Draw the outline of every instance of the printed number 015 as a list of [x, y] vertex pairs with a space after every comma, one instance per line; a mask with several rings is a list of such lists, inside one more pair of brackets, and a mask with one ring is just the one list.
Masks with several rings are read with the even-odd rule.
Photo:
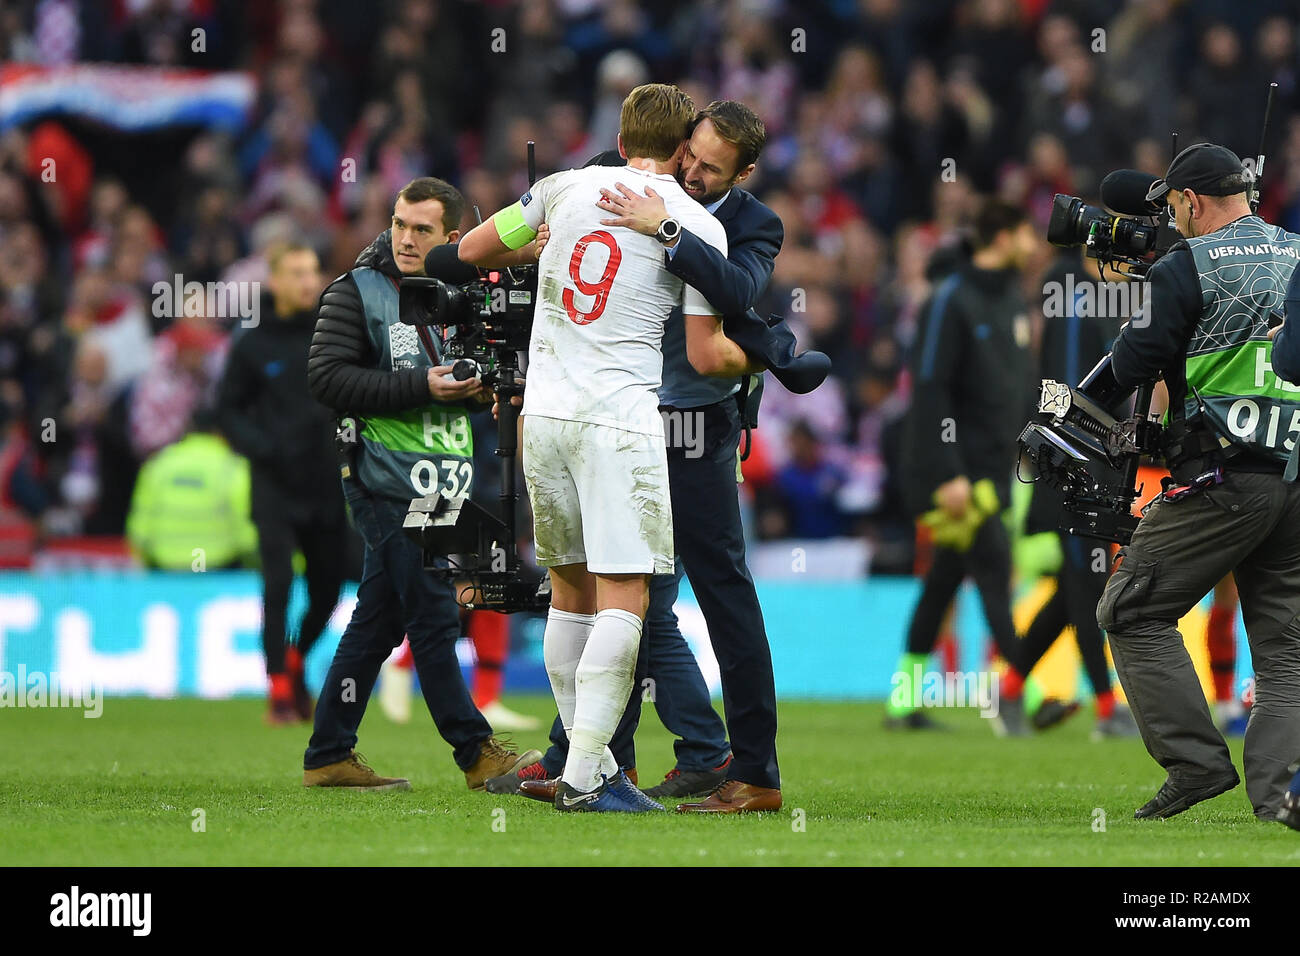
[[[621, 262], [622, 253], [613, 236], [604, 230], [598, 230], [582, 237], [575, 246], [569, 262], [569, 275], [580, 293], [594, 298], [589, 310], [584, 312], [576, 308], [574, 289], [564, 287], [562, 301], [570, 320], [579, 325], [592, 323], [601, 316], [607, 304], [609, 292]], [[607, 247], [609, 255], [603, 272], [598, 282], [593, 283], [582, 280], [580, 273], [581, 261], [592, 243], [598, 243]]]

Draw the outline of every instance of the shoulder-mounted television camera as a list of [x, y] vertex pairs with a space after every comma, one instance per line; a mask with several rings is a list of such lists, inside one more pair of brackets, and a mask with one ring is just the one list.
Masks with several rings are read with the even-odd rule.
[[[1163, 457], [1167, 442], [1171, 452], [1187, 438], [1185, 433], [1169, 434], [1149, 416], [1154, 381], [1135, 389], [1125, 389], [1116, 382], [1108, 353], [1077, 387], [1044, 379], [1036, 418], [1020, 433], [1019, 446], [1036, 475], [1026, 480], [1043, 482], [1063, 495], [1060, 530], [1127, 545], [1139, 520], [1131, 510], [1142, 490], [1135, 486], [1141, 456]], [[1126, 264], [1128, 276], [1141, 281], [1151, 267], [1180, 237], [1163, 205], [1146, 199], [1157, 177], [1135, 170], [1117, 170], [1105, 176], [1100, 187], [1101, 201], [1119, 216], [1064, 194], [1056, 194], [1046, 237], [1057, 246], [1079, 247], [1102, 266]], [[1270, 83], [1258, 153], [1247, 163], [1248, 199], [1252, 212], [1258, 208], [1267, 127], [1278, 85]], [[1216, 479], [1213, 471], [1194, 478], [1193, 487]], [[1132, 414], [1121, 416], [1134, 392]], [[1171, 154], [1178, 155], [1178, 136], [1174, 133]]]
[[1145, 199], [1148, 190], [1157, 177], [1134, 170], [1117, 170], [1107, 175], [1101, 185], [1102, 203], [1119, 214], [1115, 216], [1105, 209], [1087, 204], [1081, 198], [1060, 194], [1055, 194], [1046, 239], [1055, 246], [1082, 247], [1087, 256], [1098, 260], [1102, 267], [1125, 265], [1127, 274], [1140, 279], [1155, 261], [1165, 254], [1180, 237], [1163, 207]]
[[399, 318], [404, 324], [436, 330], [440, 339], [442, 362], [453, 367], [453, 375], [458, 381], [480, 376], [486, 388], [495, 388], [499, 380], [502, 357], [527, 350], [530, 340], [537, 285], [536, 266], [516, 266], [508, 269], [489, 271], [485, 276], [460, 285], [427, 276], [407, 276], [402, 279], [399, 290]]
[[[452, 367], [453, 378], [463, 381], [478, 376], [485, 387], [499, 395], [496, 454], [500, 459], [501, 512], [498, 516], [464, 494], [452, 497], [437, 492], [412, 500], [403, 527], [423, 548], [425, 569], [453, 583], [461, 606], [506, 612], [545, 610], [549, 605], [549, 579], [525, 577], [518, 553], [516, 528], [517, 492], [515, 466], [518, 410], [510, 399], [523, 394], [524, 387], [518, 376], [520, 352], [528, 350], [538, 277], [534, 265], [492, 271], [470, 282], [456, 284], [425, 276], [404, 276], [399, 287], [399, 319], [415, 327], [428, 352]], [[430, 336], [430, 329], [439, 337], [436, 347]]]
[[[1037, 416], [1023, 430], [1018, 444], [1034, 475], [1020, 480], [1041, 482], [1063, 496], [1058, 529], [1069, 533], [1127, 544], [1139, 520], [1132, 512], [1132, 505], [1142, 490], [1135, 487], [1140, 456], [1159, 454], [1161, 425], [1148, 419], [1153, 383], [1139, 387], [1131, 415], [1123, 415], [1134, 389], [1122, 389], [1115, 380], [1108, 354], [1077, 387], [1050, 380], [1042, 381]], [[1180, 238], [1162, 207], [1145, 199], [1156, 177], [1136, 170], [1118, 170], [1107, 175], [1101, 185], [1102, 201], [1119, 216], [1074, 197], [1056, 194], [1046, 237], [1055, 246], [1082, 247], [1086, 256], [1097, 259], [1101, 268], [1122, 266], [1129, 279], [1143, 281], [1149, 268]]]

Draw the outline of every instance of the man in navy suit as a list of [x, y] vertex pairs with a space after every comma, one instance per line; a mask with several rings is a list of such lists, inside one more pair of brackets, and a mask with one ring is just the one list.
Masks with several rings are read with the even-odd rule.
[[[676, 574], [652, 579], [642, 665], [653, 680], [654, 702], [665, 727], [678, 735], [677, 764], [662, 784], [645, 792], [659, 799], [705, 795], [703, 802], [679, 805], [681, 812], [735, 812], [780, 809], [781, 799], [776, 750], [776, 703], [771, 657], [760, 607], [746, 562], [737, 491], [737, 456], [743, 417], [757, 399], [741, 378], [719, 379], [697, 375], [688, 363], [680, 314], [665, 329], [663, 385], [658, 395], [667, 419], [669, 473], [678, 564]], [[743, 104], [725, 100], [711, 104], [698, 117], [678, 178], [685, 190], [715, 215], [727, 233], [729, 254], [725, 257], [671, 220], [656, 193], [603, 192], [599, 205], [612, 214], [603, 224], [630, 228], [664, 242], [666, 268], [702, 293], [723, 316], [724, 333], [747, 350], [756, 369], [766, 367], [793, 391], [808, 392], [826, 378], [830, 361], [820, 352], [795, 356], [793, 334], [779, 321], [769, 326], [752, 308], [768, 283], [784, 235], [776, 214], [737, 185], [749, 177], [766, 139], [762, 121]], [[679, 631], [673, 610], [684, 569], [703, 613], [720, 668], [731, 755], [699, 669]], [[621, 765], [631, 765], [632, 741], [642, 698], [640, 680], [610, 746]], [[553, 794], [554, 780], [501, 781], [511, 789], [542, 800]], [[563, 765], [565, 742], [561, 727], [542, 765], [548, 772]]]

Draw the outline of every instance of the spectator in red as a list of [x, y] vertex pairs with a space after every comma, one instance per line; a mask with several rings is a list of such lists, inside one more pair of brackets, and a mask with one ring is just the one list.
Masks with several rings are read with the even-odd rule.
[[206, 319], [180, 318], [156, 340], [152, 364], [135, 388], [130, 411], [131, 442], [138, 456], [142, 459], [163, 447], [178, 441], [188, 430], [193, 413], [200, 407], [211, 404], [214, 389], [224, 363], [225, 341]]

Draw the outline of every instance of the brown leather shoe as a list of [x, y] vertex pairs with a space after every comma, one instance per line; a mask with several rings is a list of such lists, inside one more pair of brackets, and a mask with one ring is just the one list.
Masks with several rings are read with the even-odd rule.
[[509, 748], [508, 742], [500, 740], [495, 736], [491, 736], [482, 742], [479, 758], [472, 767], [464, 771], [468, 788], [473, 791], [484, 790], [486, 782], [489, 778], [516, 773], [523, 768], [539, 762], [543, 755], [538, 749], [530, 750], [521, 755]]
[[736, 780], [727, 780], [704, 800], [697, 803], [687, 803], [677, 806], [677, 813], [729, 813], [771, 811], [779, 810], [783, 804], [780, 789], [759, 787]]
[[364, 762], [364, 758], [354, 751], [346, 759], [323, 767], [304, 771], [302, 784], [306, 787], [336, 787], [345, 789], [378, 791], [399, 790], [410, 790], [409, 780], [402, 778], [388, 778], [380, 776]]
[[520, 783], [518, 793], [522, 796], [539, 801], [554, 804], [560, 777], [537, 780], [525, 780]]

